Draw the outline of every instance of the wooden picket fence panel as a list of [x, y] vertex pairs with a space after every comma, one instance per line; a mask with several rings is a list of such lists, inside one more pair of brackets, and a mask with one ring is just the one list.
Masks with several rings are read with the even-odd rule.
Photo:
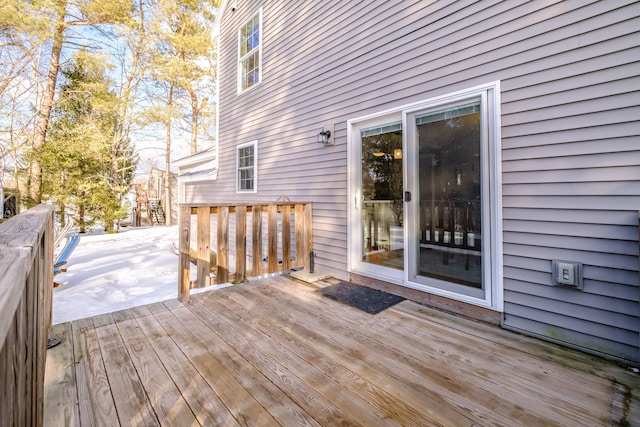
[[[231, 281], [243, 282], [248, 278], [275, 274], [298, 268], [309, 269], [312, 246], [312, 204], [305, 202], [276, 202], [270, 203], [202, 205], [181, 204], [179, 216], [179, 284], [178, 297], [180, 301], [189, 301], [190, 289], [211, 285], [210, 275], [211, 269], [210, 260], [211, 242], [214, 241], [217, 258], [214, 283], [221, 284]], [[192, 222], [193, 214], [197, 217], [196, 233], [197, 247], [195, 260], [198, 275], [194, 281], [190, 278], [190, 257]], [[230, 274], [230, 226], [233, 217], [235, 224], [235, 272]], [[248, 238], [251, 243], [251, 265], [247, 266]], [[215, 215], [215, 240], [212, 240], [211, 215]], [[266, 234], [267, 253], [263, 253], [263, 242]], [[262, 219], [266, 212], [266, 228]], [[295, 241], [294, 246], [292, 242], [292, 227]], [[251, 227], [251, 236], [248, 236], [249, 223]], [[266, 257], [267, 265], [262, 264]], [[295, 245], [295, 252], [290, 252]]]

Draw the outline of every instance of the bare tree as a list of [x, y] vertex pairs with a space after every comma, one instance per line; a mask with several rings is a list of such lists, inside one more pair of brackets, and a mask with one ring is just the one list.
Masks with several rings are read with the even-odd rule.
[[211, 38], [211, 29], [214, 18], [214, 9], [217, 5], [217, 0], [205, 0], [198, 2], [182, 2], [178, 0], [158, 0], [153, 5], [152, 31], [153, 37], [151, 60], [153, 64], [152, 76], [156, 83], [156, 87], [161, 87], [164, 93], [162, 110], [164, 113], [162, 122], [165, 128], [166, 141], [164, 181], [164, 205], [166, 212], [167, 224], [172, 224], [170, 174], [171, 152], [173, 122], [178, 115], [182, 115], [181, 105], [177, 100], [182, 94], [186, 94], [190, 111], [191, 145], [191, 153], [197, 152], [198, 130], [198, 118], [207, 105], [208, 95], [201, 96], [198, 91], [198, 84], [209, 79], [213, 81], [213, 66], [210, 60], [213, 54], [213, 42]]
[[0, 148], [2, 152], [2, 158], [3, 176], [11, 178], [18, 190], [18, 201], [20, 201], [21, 187], [22, 182], [19, 178], [19, 173], [24, 167], [24, 154], [28, 147], [28, 142], [32, 139], [35, 120], [34, 104], [39, 98], [42, 92], [39, 80], [37, 52], [33, 53], [27, 41], [16, 39], [10, 34], [0, 33], [0, 107]]
[[[53, 110], [62, 53], [68, 37], [68, 30], [75, 27], [98, 26], [105, 24], [112, 24], [125, 21], [129, 18], [132, 6], [129, 0], [91, 0], [72, 4], [69, 0], [55, 0], [51, 1], [35, 0], [28, 2], [17, 0], [4, 0], [0, 13], [0, 26], [5, 34], [21, 40], [36, 39], [50, 47], [47, 70], [43, 76], [44, 90], [37, 106], [37, 114], [32, 148], [36, 154], [41, 148], [46, 140], [52, 110]], [[40, 203], [42, 195], [42, 167], [36, 155], [31, 162], [29, 176], [29, 204]]]

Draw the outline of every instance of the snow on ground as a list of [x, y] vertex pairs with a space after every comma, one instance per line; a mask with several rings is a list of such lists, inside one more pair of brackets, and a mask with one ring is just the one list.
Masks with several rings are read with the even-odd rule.
[[[177, 298], [178, 282], [177, 227], [163, 227], [131, 228], [116, 234], [81, 234], [79, 244], [71, 255], [66, 266], [68, 271], [55, 276], [54, 280], [63, 285], [53, 289], [53, 323], [55, 324], [111, 312], [146, 304]], [[195, 269], [192, 265], [191, 277], [195, 277]]]

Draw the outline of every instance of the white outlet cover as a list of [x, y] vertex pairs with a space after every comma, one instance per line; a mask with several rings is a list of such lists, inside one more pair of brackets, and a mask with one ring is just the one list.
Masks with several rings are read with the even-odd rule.
[[556, 283], [567, 285], [570, 286], [575, 286], [576, 274], [576, 268], [574, 264], [562, 262], [557, 262]]

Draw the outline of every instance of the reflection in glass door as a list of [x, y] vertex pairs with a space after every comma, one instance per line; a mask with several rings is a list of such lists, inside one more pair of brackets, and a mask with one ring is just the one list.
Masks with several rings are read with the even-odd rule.
[[414, 258], [411, 262], [413, 278], [416, 282], [477, 298], [484, 298], [482, 240], [483, 242], [482, 211], [483, 199], [481, 145], [481, 109], [478, 101], [410, 115], [410, 119], [416, 140], [413, 146], [417, 151], [416, 178], [416, 222], [413, 232]]
[[404, 270], [403, 192], [402, 122], [380, 126], [360, 129], [361, 147], [361, 219], [361, 258], [363, 262], [400, 270]]

